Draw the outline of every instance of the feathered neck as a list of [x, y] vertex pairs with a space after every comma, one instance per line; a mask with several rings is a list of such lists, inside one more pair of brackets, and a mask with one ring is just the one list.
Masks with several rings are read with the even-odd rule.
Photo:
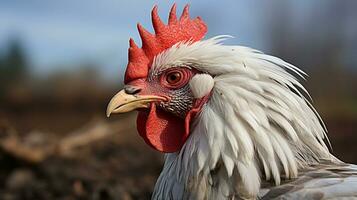
[[212, 96], [195, 120], [190, 137], [179, 153], [166, 154], [164, 168], [156, 184], [153, 199], [219, 199], [237, 195], [244, 198], [255, 198], [259, 192], [261, 180], [272, 181], [279, 185], [281, 180], [297, 177], [299, 169], [312, 164], [318, 163], [320, 159], [335, 160], [325, 144], [326, 134], [322, 121], [312, 106], [302, 93], [307, 91], [288, 70], [301, 76], [301, 71], [295, 67], [279, 59], [245, 47], [235, 47], [229, 46], [230, 50], [234, 51], [235, 66], [229, 66], [235, 69], [227, 73], [216, 75]]

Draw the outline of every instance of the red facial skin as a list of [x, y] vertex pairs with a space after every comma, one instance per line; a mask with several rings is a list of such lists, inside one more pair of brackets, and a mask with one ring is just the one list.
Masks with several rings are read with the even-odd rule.
[[[158, 106], [159, 102], [151, 102], [148, 110], [144, 109], [139, 110], [137, 121], [137, 129], [139, 133], [143, 138], [147, 144], [159, 151], [168, 153], [175, 152], [181, 149], [183, 145], [189, 136], [190, 132], [190, 125], [197, 114], [201, 111], [202, 107], [207, 101], [210, 94], [209, 94], [199, 99], [194, 99], [193, 104], [191, 109], [187, 111], [184, 117], [180, 117], [172, 113], [163, 110]], [[164, 72], [156, 79], [149, 82], [144, 79], [137, 79], [127, 84], [142, 89], [137, 95], [157, 95], [165, 98], [170, 102], [170, 98], [168, 94], [170, 90], [178, 89], [185, 86], [197, 72], [187, 68], [173, 68]]]

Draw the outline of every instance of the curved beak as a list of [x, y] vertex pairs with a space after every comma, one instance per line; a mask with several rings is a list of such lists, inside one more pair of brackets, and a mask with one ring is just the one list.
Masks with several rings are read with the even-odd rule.
[[126, 90], [122, 90], [116, 94], [110, 101], [107, 107], [107, 109], [106, 114], [108, 118], [112, 113], [124, 113], [132, 111], [139, 108], [147, 108], [149, 107], [149, 103], [152, 102], [166, 100], [166, 98], [160, 96], [152, 95], [127, 94], [125, 91]]

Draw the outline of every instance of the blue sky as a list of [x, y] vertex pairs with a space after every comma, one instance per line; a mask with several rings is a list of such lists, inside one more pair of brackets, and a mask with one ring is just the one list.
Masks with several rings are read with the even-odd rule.
[[[150, 11], [155, 4], [159, 6], [159, 12], [161, 17], [166, 20], [170, 8], [174, 1], [129, 0], [131, 1], [109, 0], [98, 1], [94, 0], [63, 0], [59, 1], [31, 0], [24, 1], [18, 0], [0, 0], [0, 48], [5, 46], [9, 39], [16, 36], [24, 43], [35, 74], [45, 74], [55, 71], [75, 67], [84, 62], [92, 62], [100, 66], [100, 71], [106, 75], [112, 77], [121, 76], [127, 61], [127, 50], [129, 37], [133, 37], [139, 44], [140, 42], [136, 28], [136, 23], [140, 22], [151, 31]], [[231, 44], [240, 44], [253, 47], [265, 51], [269, 51], [269, 45], [266, 40], [267, 21], [273, 14], [269, 8], [282, 1], [277, 0], [271, 1], [242, 1], [233, 0], [221, 1], [207, 0], [190, 2], [191, 17], [200, 16], [208, 23], [208, 37], [224, 34], [236, 36], [227, 42]], [[295, 7], [290, 14], [304, 24], [304, 17], [319, 7], [310, 1], [303, 1], [291, 1], [289, 5]], [[175, 1], [178, 5], [178, 15], [187, 1]]]

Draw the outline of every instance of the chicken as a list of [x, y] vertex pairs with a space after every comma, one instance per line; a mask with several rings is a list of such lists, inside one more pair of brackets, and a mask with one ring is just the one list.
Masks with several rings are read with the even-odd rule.
[[330, 153], [327, 144], [326, 130], [320, 117], [307, 98], [308, 94], [296, 77], [304, 78], [305, 73], [296, 67], [276, 57], [265, 54], [257, 50], [241, 46], [229, 46], [221, 43], [230, 36], [217, 36], [203, 41], [208, 26], [198, 17], [192, 20], [189, 16], [188, 5], [184, 9], [180, 18], [176, 18], [176, 5], [174, 4], [170, 12], [167, 26], [158, 16], [156, 5], [152, 11], [152, 21], [155, 34], [150, 33], [138, 23], [138, 30], [143, 43], [141, 49], [130, 38], [129, 59], [124, 80], [125, 88], [113, 97], [107, 108], [107, 117], [112, 113], [122, 113], [137, 110], [137, 131], [149, 146], [166, 154], [163, 169], [154, 188], [152, 199], [312, 199], [357, 198], [357, 166], [344, 163]]

